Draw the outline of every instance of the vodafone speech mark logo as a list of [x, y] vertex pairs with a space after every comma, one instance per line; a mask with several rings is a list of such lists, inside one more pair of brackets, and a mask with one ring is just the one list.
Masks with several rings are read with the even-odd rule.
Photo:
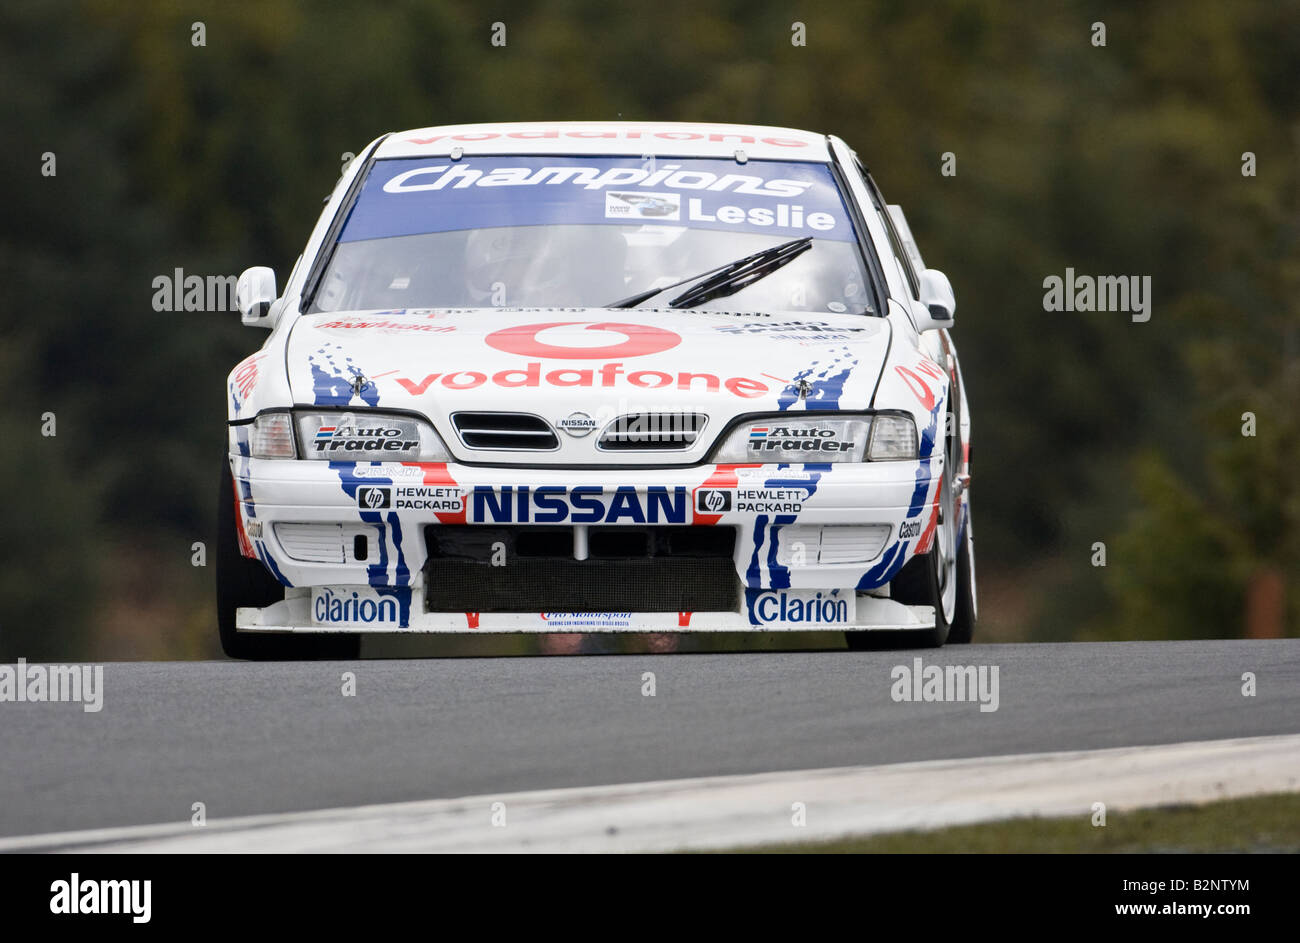
[[[713, 393], [723, 391], [744, 399], [756, 399], [771, 392], [763, 380], [742, 376], [727, 377], [708, 372], [625, 369], [624, 359], [659, 353], [676, 347], [683, 341], [679, 334], [657, 327], [619, 322], [550, 322], [511, 327], [488, 334], [483, 340], [494, 349], [530, 359], [521, 366], [512, 366], [493, 373], [473, 369], [425, 374], [424, 378], [396, 376], [392, 381], [413, 396], [423, 396], [436, 381], [447, 390], [466, 391], [490, 384], [503, 388], [528, 388], [549, 387], [610, 389], [625, 384], [645, 390], [670, 388]], [[552, 369], [543, 370], [543, 360], [569, 361], [562, 366], [551, 363]], [[572, 361], [606, 361], [581, 368]], [[560, 427], [575, 434], [578, 427]], [[589, 341], [588, 345], [574, 345], [573, 341]]]
[[[511, 327], [491, 333], [484, 338], [489, 346], [501, 351], [527, 357], [554, 359], [603, 359], [635, 357], [659, 353], [681, 344], [681, 336], [665, 329], [639, 324], [608, 322], [593, 323], [581, 322], [550, 322]], [[594, 332], [594, 339], [604, 334], [609, 341], [619, 336], [620, 341], [599, 346], [578, 345], [574, 346], [549, 342], [538, 335], [561, 328], [572, 328], [578, 326], [584, 332]]]

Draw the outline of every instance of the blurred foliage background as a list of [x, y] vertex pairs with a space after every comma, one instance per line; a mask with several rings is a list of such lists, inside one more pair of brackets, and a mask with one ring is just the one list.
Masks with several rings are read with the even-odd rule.
[[[359, 6], [299, 0], [6, 2], [0, 12], [0, 166], [6, 194], [0, 221], [0, 370], [10, 378], [0, 428], [15, 447], [0, 469], [9, 503], [0, 550], [0, 658], [205, 658], [217, 653], [208, 568], [192, 566], [193, 542], [212, 540], [226, 372], [264, 339], [229, 313], [155, 313], [152, 279], [173, 272], [232, 275], [252, 264], [273, 264], [283, 282], [346, 158], [384, 131], [458, 122], [539, 119], [706, 120], [795, 126], [841, 134], [872, 168], [890, 200], [904, 204], [928, 263], [948, 271], [960, 302], [956, 332], [972, 401], [982, 640], [1227, 637], [1300, 632], [1300, 254], [1300, 5], [1294, 0], [1023, 4], [970, 0], [852, 2], [535, 0], [508, 4], [397, 0]], [[1154, 307], [1148, 324], [1119, 313], [1045, 313], [1043, 279], [1069, 267], [1081, 274], [1151, 275]], [[956, 176], [940, 175], [942, 153], [956, 155]], [[490, 45], [495, 21], [506, 24], [506, 46]], [[55, 413], [57, 436], [41, 435], [44, 413]], [[805, 24], [806, 46], [791, 44], [795, 22]], [[1255, 154], [1256, 175], [1243, 175], [1243, 153]], [[1094, 46], [1095, 22], [1105, 23], [1106, 46]], [[633, 638], [599, 645], [672, 644]]]

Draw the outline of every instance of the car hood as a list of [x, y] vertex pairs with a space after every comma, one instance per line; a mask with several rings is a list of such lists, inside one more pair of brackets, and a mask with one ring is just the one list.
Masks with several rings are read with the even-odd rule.
[[[703, 431], [691, 448], [619, 459], [636, 463], [687, 464], [703, 459], [711, 442], [734, 419], [745, 414], [808, 410], [867, 408], [890, 343], [886, 319], [847, 314], [736, 314], [701, 310], [489, 309], [375, 311], [302, 315], [292, 326], [286, 351], [291, 391], [297, 405], [415, 411], [429, 418], [457, 459], [498, 463], [589, 464], [611, 459], [596, 448], [601, 427], [615, 417], [636, 413], [692, 413], [707, 417]], [[468, 448], [456, 430], [454, 414], [468, 412], [527, 413], [545, 420], [559, 444], [536, 454]]]

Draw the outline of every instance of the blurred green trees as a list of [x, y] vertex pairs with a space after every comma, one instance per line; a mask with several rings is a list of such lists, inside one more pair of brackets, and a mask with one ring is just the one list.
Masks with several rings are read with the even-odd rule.
[[[295, 0], [213, 4], [175, 0], [10, 2], [0, 9], [0, 166], [7, 194], [0, 222], [0, 363], [10, 381], [1, 427], [16, 447], [0, 473], [13, 508], [0, 554], [0, 658], [204, 651], [209, 602], [190, 564], [190, 542], [210, 538], [213, 481], [221, 452], [225, 372], [262, 340], [230, 314], [153, 312], [151, 279], [164, 273], [233, 274], [250, 264], [273, 264], [284, 279], [345, 159], [383, 131], [443, 123], [542, 118], [700, 120], [790, 125], [838, 133], [859, 151], [893, 201], [904, 203], [928, 262], [948, 271], [960, 301], [957, 332], [975, 418], [974, 470], [986, 638], [1177, 637], [1242, 634], [1244, 603], [1263, 572], [1290, 584], [1286, 628], [1300, 632], [1297, 347], [1300, 5], [1295, 1], [1022, 4], [965, 1], [784, 4], [768, 0], [617, 5], [593, 0], [531, 0], [491, 12], [474, 3], [400, 0], [363, 8]], [[1140, 325], [1121, 313], [1045, 313], [1042, 280], [1069, 267], [1081, 273], [1152, 276], [1153, 319]], [[148, 559], [159, 601], [154, 648], [105, 636], [106, 614], [125, 607], [117, 562]], [[55, 411], [59, 435], [42, 437], [39, 416]], [[1108, 544], [1107, 568], [1090, 566], [1091, 546]], [[506, 23], [507, 46], [490, 45], [493, 21]], [[955, 154], [957, 176], [939, 175], [943, 153]], [[57, 155], [57, 176], [41, 176], [44, 153]], [[1241, 435], [1243, 412], [1257, 416], [1257, 435]], [[1106, 23], [1107, 45], [1091, 44], [1095, 21]], [[791, 45], [794, 21], [804, 23], [807, 46]], [[1256, 176], [1242, 176], [1243, 152], [1256, 155]]]

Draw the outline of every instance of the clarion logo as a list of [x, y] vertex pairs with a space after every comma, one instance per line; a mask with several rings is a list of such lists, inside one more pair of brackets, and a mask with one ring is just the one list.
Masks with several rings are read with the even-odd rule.
[[391, 598], [363, 598], [354, 590], [350, 595], [337, 595], [330, 588], [326, 588], [314, 598], [314, 613], [315, 621], [320, 624], [398, 622], [398, 609], [396, 600]]
[[786, 623], [845, 624], [849, 622], [848, 600], [817, 592], [810, 598], [779, 591], [760, 595], [754, 602], [753, 611], [757, 624]]

